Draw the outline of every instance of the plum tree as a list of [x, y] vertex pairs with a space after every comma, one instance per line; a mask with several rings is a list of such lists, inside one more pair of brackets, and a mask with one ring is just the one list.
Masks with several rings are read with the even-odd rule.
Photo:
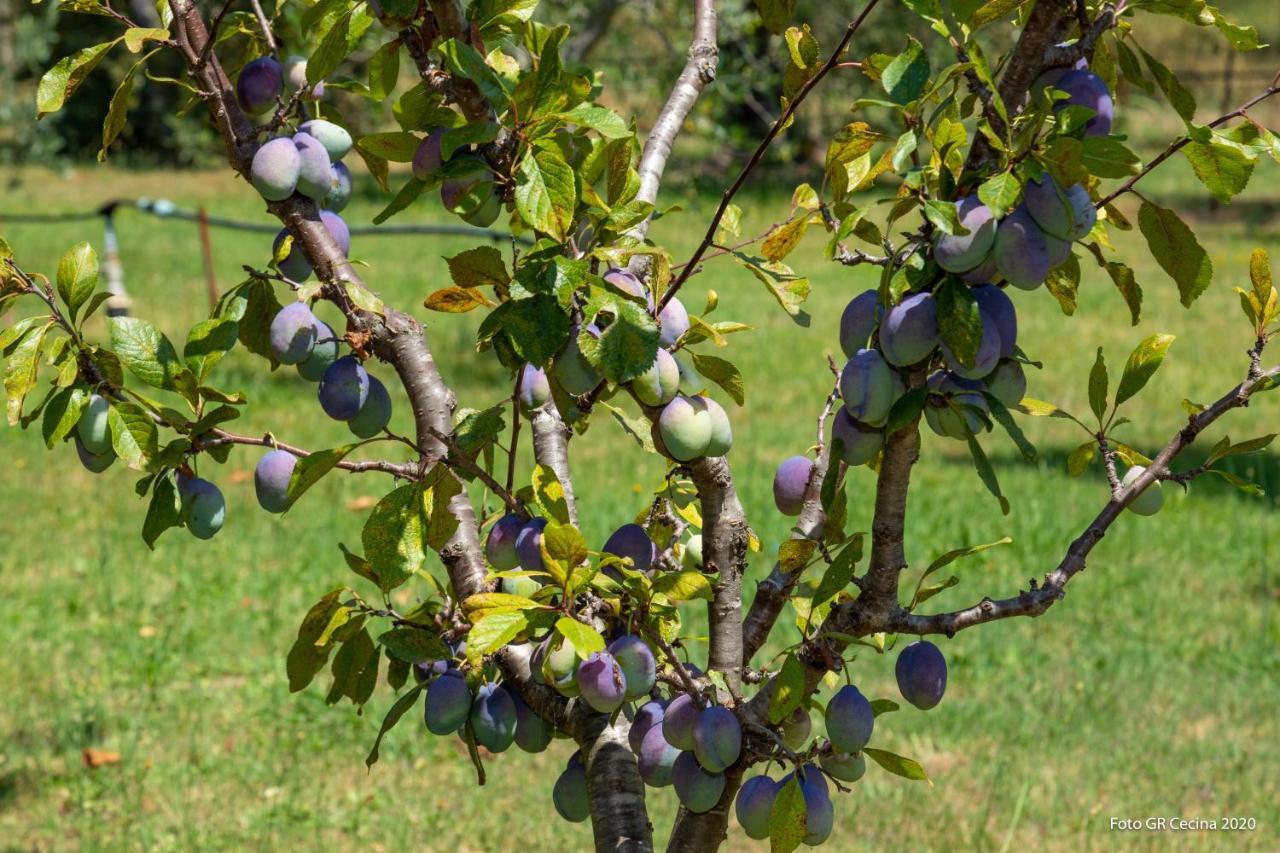
[[[224, 527], [227, 505], [210, 472], [247, 446], [259, 455], [253, 483], [262, 509], [278, 513], [304, 499], [325, 510], [310, 486], [336, 473], [387, 478], [387, 488], [341, 556], [354, 575], [307, 610], [286, 667], [291, 690], [331, 676], [330, 702], [348, 699], [361, 711], [381, 684], [396, 694], [377, 742], [420, 700], [429, 732], [463, 738], [479, 779], [502, 750], [574, 749], [551, 794], [567, 821], [591, 821], [597, 850], [653, 850], [644, 786], [676, 789], [670, 849], [704, 853], [724, 843], [731, 810], [749, 835], [785, 852], [832, 836], [840, 787], [875, 766], [908, 779], [928, 778], [917, 761], [866, 745], [889, 699], [860, 693], [892, 651], [900, 694], [915, 709], [932, 709], [946, 692], [946, 659], [930, 637], [962, 645], [970, 628], [1055, 607], [1108, 530], [1160, 509], [1163, 484], [1219, 474], [1218, 459], [1267, 448], [1272, 436], [1217, 443], [1200, 463], [1183, 467], [1183, 452], [1229, 414], [1280, 386], [1280, 366], [1267, 366], [1280, 308], [1265, 251], [1250, 258], [1240, 381], [1215, 400], [1193, 406], [1164, 446], [1141, 450], [1115, 429], [1143, 415], [1136, 398], [1165, 359], [1173, 337], [1152, 334], [1135, 347], [1116, 382], [1100, 353], [1088, 378], [1090, 418], [1028, 395], [1027, 373], [1047, 335], [1074, 342], [1068, 320], [1038, 319], [1036, 340], [1017, 340], [1024, 291], [1042, 287], [1069, 317], [1088, 274], [1114, 285], [1131, 321], [1155, 293], [1126, 262], [1133, 241], [1115, 239], [1132, 219], [1188, 307], [1209, 286], [1214, 262], [1179, 216], [1135, 184], [1176, 155], [1191, 158], [1193, 176], [1224, 201], [1240, 192], [1275, 140], [1251, 111], [1280, 85], [1174, 139], [1159, 156], [1143, 157], [1113, 127], [1115, 92], [1158, 90], [1189, 123], [1193, 95], [1133, 40], [1147, 13], [1181, 14], [1154, 3], [900, 4], [918, 40], [865, 46], [856, 35], [880, 2], [867, 0], [834, 46], [795, 3], [764, 5], [759, 28], [787, 43], [785, 109], [732, 181], [687, 257], [649, 233], [658, 210], [674, 234], [694, 216], [660, 195], [674, 143], [716, 75], [717, 4], [697, 0], [685, 68], [664, 105], [603, 94], [609, 79], [563, 52], [567, 34], [553, 10], [475, 3], [335, 0], [295, 13], [209, 12], [190, 0], [165, 0], [162, 35], [113, 8], [100, 18], [118, 37], [59, 61], [39, 84], [39, 112], [54, 113], [118, 44], [150, 48], [129, 64], [131, 78], [161, 54], [221, 139], [228, 163], [281, 225], [272, 252], [175, 343], [143, 317], [108, 317], [100, 339], [98, 257], [86, 243], [72, 248], [46, 280], [0, 240], [0, 345], [9, 418], [94, 470], [137, 471], [145, 545], [175, 526], [206, 539]], [[1086, 433], [1067, 470], [1098, 477], [1103, 506], [1030, 588], [946, 604], [961, 581], [928, 576], [991, 545], [954, 547], [920, 570], [908, 505], [939, 437], [961, 442], [1001, 518], [1016, 509], [985, 446], [999, 429], [1026, 458], [1033, 450], [1017, 419], [1034, 414]], [[847, 361], [811, 418], [777, 390], [776, 436], [802, 421], [773, 482], [782, 538], [767, 542], [729, 457], [734, 427], [719, 401], [760, 396], [734, 361], [754, 332], [731, 316], [737, 288], [691, 294], [721, 264], [736, 264], [764, 285], [789, 323], [820, 328]], [[353, 181], [388, 193], [375, 224], [412, 209], [518, 235], [518, 245], [489, 232], [447, 259], [448, 281], [422, 300], [441, 328], [390, 304], [350, 256], [352, 231], [338, 214], [352, 198]], [[859, 115], [837, 133], [776, 216], [742, 210], [740, 192], [811, 93], [837, 79], [851, 81]], [[218, 364], [234, 348], [313, 383], [336, 436], [331, 447], [303, 450], [264, 431], [241, 435], [230, 428], [250, 398]], [[602, 500], [575, 491], [569, 451], [616, 427], [654, 468], [619, 471], [612, 501], [630, 521], [597, 553], [586, 542]], [[825, 259], [853, 271], [839, 320], [811, 311], [808, 263]], [[1251, 48], [1257, 33], [1202, 3], [1187, 20]], [[795, 371], [825, 369], [773, 337], [767, 356]], [[408, 436], [388, 432], [392, 396], [406, 398]], [[606, 104], [632, 104], [659, 118], [649, 131]], [[491, 396], [463, 395], [445, 376], [481, 377]], [[472, 312], [473, 345], [461, 346], [446, 322]], [[126, 119], [118, 97], [103, 130], [108, 146]], [[976, 516], [984, 510], [959, 487], [942, 498]], [[827, 737], [813, 738], [810, 709], [825, 708]], [[82, 0], [62, 12], [103, 12], [99, 0]], [[776, 223], [755, 237], [742, 228], [752, 220]], [[757, 768], [778, 763], [778, 783]]]
[[836, 692], [827, 706], [825, 714], [827, 737], [836, 751], [847, 753], [858, 752], [869, 742], [874, 728], [875, 716], [870, 703], [854, 685], [846, 685]]
[[900, 652], [895, 665], [895, 673], [899, 689], [904, 699], [922, 710], [928, 710], [936, 706], [941, 700], [946, 686], [947, 672], [945, 659], [940, 650], [931, 642], [922, 640], [909, 644]]

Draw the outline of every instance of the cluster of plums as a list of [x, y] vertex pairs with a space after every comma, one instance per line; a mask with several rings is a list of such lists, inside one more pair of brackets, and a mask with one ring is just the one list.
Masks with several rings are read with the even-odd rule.
[[419, 180], [428, 181], [440, 174], [447, 166], [447, 175], [440, 183], [440, 197], [445, 208], [469, 224], [483, 228], [493, 225], [501, 212], [502, 203], [497, 191], [494, 173], [482, 158], [469, 153], [461, 154], [454, 152], [448, 160], [443, 157], [442, 146], [445, 130], [435, 130], [422, 140], [414, 154], [411, 165], [413, 175]]

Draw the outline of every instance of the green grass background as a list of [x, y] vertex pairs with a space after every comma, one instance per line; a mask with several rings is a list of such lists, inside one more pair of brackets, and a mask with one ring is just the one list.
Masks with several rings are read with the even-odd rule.
[[[284, 520], [257, 510], [250, 480], [258, 452], [241, 448], [211, 474], [229, 497], [227, 527], [209, 543], [172, 530], [149, 553], [139, 536], [144, 507], [119, 465], [99, 477], [80, 469], [69, 446], [46, 452], [36, 435], [0, 430], [0, 650], [0, 848], [288, 849], [332, 845], [442, 850], [581, 849], [590, 845], [590, 828], [565, 824], [551, 811], [550, 788], [569, 751], [563, 742], [534, 757], [514, 751], [491, 760], [488, 786], [479, 790], [459, 742], [429, 737], [414, 714], [391, 735], [372, 773], [362, 763], [391, 695], [382, 688], [363, 715], [324, 704], [327, 677], [297, 696], [288, 692], [283, 658], [307, 606], [335, 584], [354, 583], [335, 544], [357, 541], [367, 502], [391, 488], [381, 476], [330, 476]], [[1270, 454], [1234, 460], [1233, 470], [1268, 487], [1269, 497], [1249, 499], [1215, 480], [1197, 481], [1188, 496], [1172, 493], [1156, 518], [1125, 517], [1108, 534], [1064, 602], [1039, 619], [1001, 622], [940, 641], [951, 666], [948, 698], [928, 714], [909, 708], [881, 719], [873, 744], [921, 760], [935, 784], [910, 783], [872, 768], [851, 794], [839, 798], [833, 849], [1275, 848], [1280, 810], [1276, 540], [1280, 463]], [[1211, 210], [1180, 159], [1141, 185], [1154, 200], [1181, 208], [1213, 256], [1216, 283], [1188, 312], [1139, 239], [1120, 239], [1146, 294], [1145, 320], [1135, 329], [1108, 279], [1087, 262], [1077, 316], [1064, 318], [1047, 292], [1017, 293], [1022, 347], [1046, 366], [1031, 377], [1030, 395], [1085, 413], [1086, 379], [1097, 345], [1105, 348], [1115, 381], [1131, 346], [1158, 330], [1179, 336], [1164, 367], [1130, 409], [1129, 443], [1153, 453], [1185, 417], [1178, 401], [1214, 398], [1242, 377], [1250, 334], [1230, 287], [1246, 284], [1250, 249], [1277, 246], [1275, 164], [1261, 162], [1250, 189], [1229, 208]], [[1042, 458], [1024, 463], [1000, 433], [983, 440], [1015, 509], [1006, 519], [977, 480], [961, 445], [927, 435], [911, 489], [907, 554], [917, 570], [942, 551], [1011, 535], [1015, 542], [955, 566], [964, 582], [925, 605], [932, 611], [1011, 594], [1055, 565], [1069, 542], [1106, 499], [1100, 471], [1068, 479], [1064, 455], [1084, 438], [1062, 421], [1023, 421]], [[824, 264], [812, 237], [791, 259], [813, 281], [810, 328], [794, 325], [753, 278], [721, 258], [690, 283], [685, 302], [697, 312], [708, 288], [721, 295], [717, 317], [751, 324], [726, 350], [746, 376], [748, 407], [730, 410], [737, 438], [731, 457], [749, 519], [767, 546], [751, 560], [750, 578], [763, 577], [789, 524], [773, 510], [769, 483], [777, 462], [810, 446], [843, 303], [874, 281], [874, 272]], [[20, 173], [0, 204], [4, 210], [81, 210], [112, 197], [166, 197], [224, 215], [266, 220], [250, 189], [223, 175], [85, 171]], [[120, 212], [121, 253], [135, 310], [178, 340], [207, 311], [195, 226]], [[573, 467], [587, 538], [596, 543], [640, 509], [663, 471], [602, 413], [588, 435], [574, 441]], [[235, 428], [321, 449], [345, 441], [346, 429], [322, 416], [309, 385], [237, 351], [218, 370], [222, 386], [244, 388], [253, 402]], [[413, 307], [447, 279], [443, 258], [471, 245], [460, 238], [358, 238], [353, 253], [368, 264], [367, 279], [393, 304]], [[419, 308], [441, 369], [466, 406], [487, 406], [504, 394], [492, 359], [474, 359], [475, 316], [428, 315]], [[51, 273], [61, 252], [82, 238], [101, 246], [97, 223], [53, 227], [0, 223], [25, 266]], [[1116, 834], [1108, 820], [1157, 816], [1256, 818], [1252, 833]], [[690, 195], [654, 232], [679, 257], [691, 250], [715, 199]], [[216, 231], [217, 277], [223, 289], [239, 280], [241, 263], [266, 264], [268, 239]], [[1228, 432], [1239, 440], [1276, 429], [1280, 395], [1267, 395], [1212, 430], [1204, 446]], [[856, 681], [872, 697], [895, 697], [891, 660], [862, 649], [854, 666]], [[748, 192], [744, 234], [786, 217], [786, 192]], [[850, 477], [851, 529], [868, 529], [873, 479], [862, 469]], [[675, 809], [668, 788], [648, 794], [658, 839], [665, 839]], [[121, 763], [90, 771], [81, 762], [83, 747], [117, 751]], [[368, 194], [351, 205], [349, 221], [366, 224], [382, 203]], [[435, 221], [432, 205], [420, 204], [404, 220]], [[407, 405], [399, 395], [393, 426], [408, 431]], [[755, 849], [733, 826], [730, 849]]]

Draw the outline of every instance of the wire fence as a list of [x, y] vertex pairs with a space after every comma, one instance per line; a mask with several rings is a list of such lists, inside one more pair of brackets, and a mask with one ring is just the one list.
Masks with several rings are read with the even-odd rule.
[[[0, 223], [47, 225], [101, 220], [104, 228], [102, 271], [110, 298], [107, 303], [108, 316], [122, 316], [128, 313], [129, 299], [124, 282], [124, 270], [119, 256], [116, 215], [120, 211], [133, 211], [159, 218], [196, 223], [201, 246], [206, 286], [211, 307], [217, 301], [218, 295], [210, 230], [214, 228], [229, 230], [273, 234], [280, 230], [278, 225], [211, 215], [202, 207], [194, 209], [184, 208], [167, 199], [138, 198], [134, 199], [113, 199], [92, 210], [55, 213], [0, 213]], [[351, 236], [380, 236], [439, 235], [486, 239], [496, 243], [516, 242], [522, 245], [530, 245], [530, 239], [497, 230], [458, 225], [404, 223], [378, 226], [349, 226]]]

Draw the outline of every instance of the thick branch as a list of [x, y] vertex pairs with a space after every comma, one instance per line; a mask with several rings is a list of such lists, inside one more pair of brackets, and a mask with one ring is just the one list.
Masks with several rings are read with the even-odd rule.
[[569, 462], [568, 445], [570, 430], [564, 423], [553, 401], [549, 401], [530, 413], [531, 429], [535, 460], [554, 471], [563, 488], [571, 522], [577, 525], [578, 515]]
[[720, 849], [727, 840], [727, 829], [729, 816], [746, 767], [742, 762], [732, 766], [725, 771], [725, 788], [719, 801], [706, 813], [694, 814], [681, 806], [670, 835], [667, 848], [670, 853], [707, 853]]
[[[715, 79], [718, 61], [717, 32], [717, 15], [714, 0], [695, 0], [693, 36], [685, 64], [644, 145], [638, 168], [640, 186], [636, 199], [656, 204], [661, 180], [675, 140], [702, 90]], [[643, 239], [647, 232], [650, 220], [646, 219], [630, 232], [639, 239]]]
[[887, 614], [897, 607], [898, 577], [907, 564], [904, 546], [904, 535], [908, 490], [912, 468], [918, 459], [920, 447], [919, 418], [889, 436], [886, 443], [877, 480], [875, 505], [872, 526], [872, 540], [869, 565], [858, 604], [860, 610], [873, 613]]
[[1085, 568], [1088, 555], [1136, 496], [1145, 488], [1168, 475], [1170, 463], [1210, 425], [1231, 410], [1247, 405], [1251, 396], [1261, 387], [1280, 374], [1280, 365], [1245, 380], [1203, 411], [1189, 419], [1188, 423], [1167, 444], [1143, 473], [1108, 502], [1083, 532], [1074, 540], [1057, 568], [1045, 576], [1043, 583], [1008, 599], [996, 600], [985, 598], [977, 604], [958, 611], [929, 615], [912, 614], [900, 609], [889, 622], [885, 630], [913, 634], [953, 634], [968, 627], [1015, 616], [1038, 616], [1064, 596], [1066, 583]]
[[703, 558], [705, 571], [719, 573], [709, 608], [709, 669], [721, 671], [732, 691], [738, 692], [744, 660], [741, 607], [741, 585], [747, 557], [748, 525], [734, 486], [729, 462], [723, 457], [702, 458], [691, 465], [691, 472], [699, 497], [703, 521]]

